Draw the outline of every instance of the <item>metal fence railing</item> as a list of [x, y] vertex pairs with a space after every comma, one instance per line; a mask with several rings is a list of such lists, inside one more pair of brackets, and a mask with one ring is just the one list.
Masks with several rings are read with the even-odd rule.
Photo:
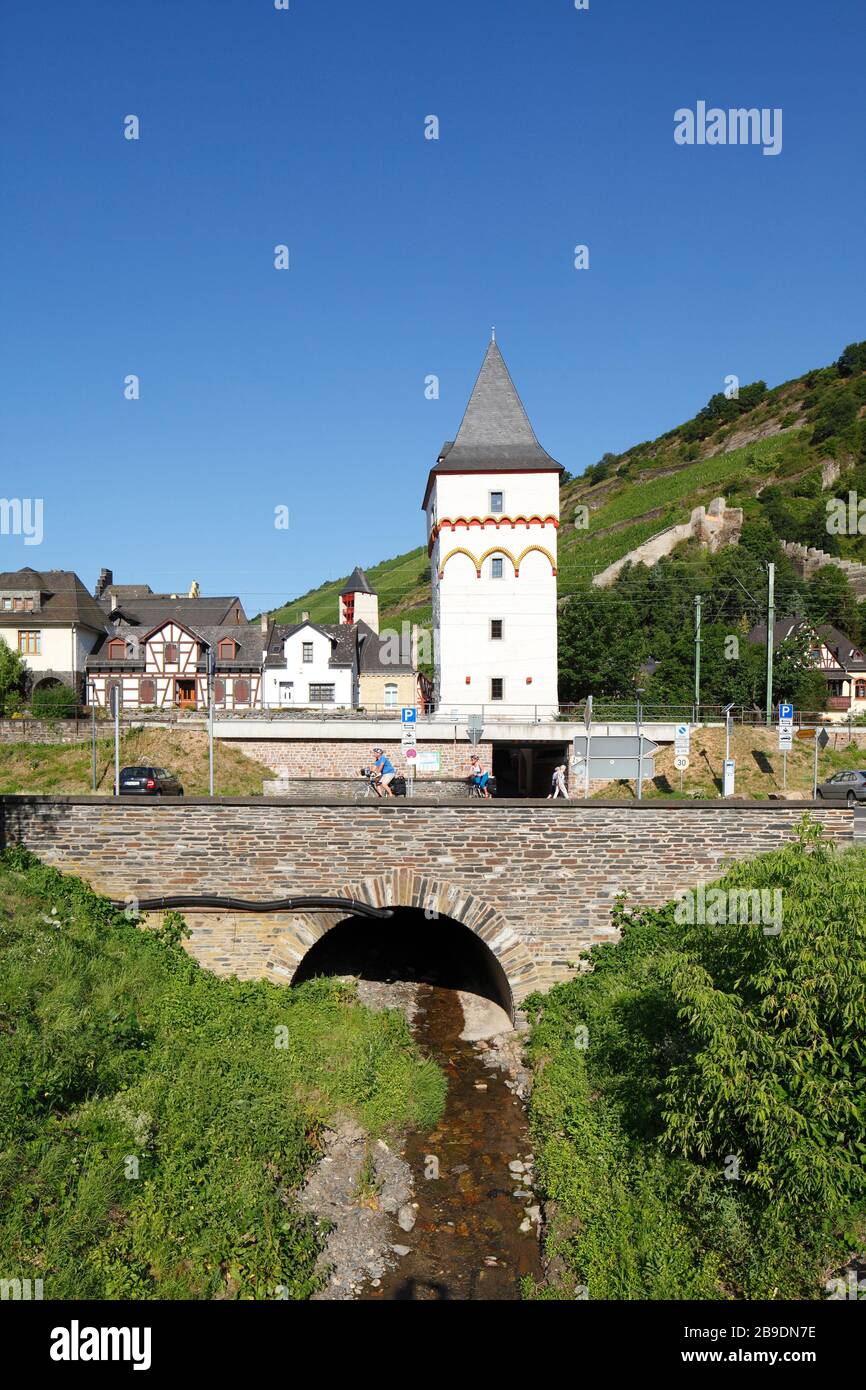
[[[432, 724], [468, 725], [472, 721], [487, 725], [499, 723], [583, 723], [585, 707], [583, 703], [537, 704], [515, 704], [497, 701], [473, 704], [430, 704], [418, 707], [417, 725]], [[234, 710], [216, 707], [214, 713], [217, 720], [300, 723], [326, 720], [335, 724], [348, 721], [392, 722], [399, 727], [402, 716], [402, 706], [369, 704], [359, 708], [320, 704], [300, 707], [268, 706], [262, 708]], [[725, 708], [712, 704], [645, 704], [632, 701], [595, 700], [592, 713], [593, 723], [664, 724], [686, 722], [691, 725], [724, 723]], [[171, 706], [143, 712], [127, 706], [120, 714], [123, 726], [204, 726], [208, 720], [206, 707], [194, 709]], [[0, 721], [5, 729], [20, 728], [22, 738], [27, 736], [25, 729], [31, 725], [53, 724], [75, 733], [89, 729], [94, 718], [98, 729], [113, 723], [106, 711], [82, 707], [75, 714], [40, 717], [23, 716]], [[810, 727], [826, 723], [836, 728], [857, 726], [858, 718], [849, 710], [831, 710], [821, 711], [794, 711], [794, 727]], [[767, 724], [765, 711], [754, 706], [736, 706], [729, 711], [735, 725], [760, 726]], [[776, 724], [779, 712], [774, 708], [771, 723]]]

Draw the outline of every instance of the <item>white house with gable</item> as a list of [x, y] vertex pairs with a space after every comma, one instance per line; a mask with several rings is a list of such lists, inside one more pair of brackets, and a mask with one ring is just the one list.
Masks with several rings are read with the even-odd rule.
[[264, 702], [267, 707], [297, 707], [354, 708], [358, 702], [358, 674], [354, 628], [344, 624], [322, 625], [305, 620], [298, 624], [275, 626], [272, 632], [264, 669]]
[[446, 443], [429, 476], [424, 499], [433, 588], [435, 690], [438, 713], [494, 710], [501, 714], [549, 716], [558, 710], [557, 649], [557, 539], [561, 466], [546, 453], [537, 440], [495, 340], [490, 344], [455, 441]]

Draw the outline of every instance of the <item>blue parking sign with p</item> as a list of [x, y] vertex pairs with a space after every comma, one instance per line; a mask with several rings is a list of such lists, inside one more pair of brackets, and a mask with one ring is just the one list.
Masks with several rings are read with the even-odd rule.
[[402, 707], [402, 721], [404, 724], [411, 723], [415, 723], [417, 720], [417, 707]]
[[793, 720], [793, 705], [790, 703], [783, 703], [785, 702], [779, 704], [779, 716], [780, 722], [789, 722]]

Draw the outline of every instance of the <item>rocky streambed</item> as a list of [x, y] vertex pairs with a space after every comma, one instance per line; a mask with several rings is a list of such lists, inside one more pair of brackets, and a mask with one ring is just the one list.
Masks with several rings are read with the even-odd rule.
[[521, 1032], [514, 1030], [504, 1010], [485, 996], [428, 978], [422, 981], [358, 979], [359, 998], [369, 1007], [403, 1007], [420, 1046], [443, 1067], [449, 1082], [445, 1111], [433, 1133], [409, 1135], [399, 1153], [380, 1140], [372, 1142], [349, 1121], [327, 1136], [326, 1153], [309, 1178], [300, 1198], [300, 1207], [331, 1226], [321, 1260], [329, 1278], [318, 1299], [437, 1300], [518, 1300], [523, 1276], [541, 1277], [539, 1234], [541, 1214], [533, 1193], [533, 1163], [524, 1104], [530, 1081], [522, 1062]]

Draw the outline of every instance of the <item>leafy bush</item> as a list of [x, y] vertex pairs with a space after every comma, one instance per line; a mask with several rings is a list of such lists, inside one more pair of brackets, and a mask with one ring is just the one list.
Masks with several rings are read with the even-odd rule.
[[314, 1226], [298, 1213], [291, 1196], [318, 1155], [320, 1130], [338, 1111], [353, 1113], [372, 1134], [436, 1121], [443, 1105], [445, 1080], [433, 1063], [418, 1056], [402, 1013], [374, 1014], [356, 1004], [351, 988], [332, 980], [314, 980], [295, 990], [215, 976], [197, 966], [178, 944], [186, 928], [176, 913], [148, 932], [77, 880], [43, 867], [23, 850], [10, 850], [0, 858], [0, 1267], [43, 1278], [48, 1298], [274, 1298], [280, 1285], [291, 1298], [305, 1298], [318, 1286], [314, 1266], [320, 1244]]
[[0, 638], [0, 714], [10, 718], [20, 710], [26, 668], [20, 654]]
[[35, 689], [31, 698], [31, 712], [35, 718], [50, 718], [67, 717], [75, 714], [78, 704], [76, 693], [68, 686], [64, 684], [52, 685]]
[[553, 1210], [548, 1249], [561, 1270], [556, 1289], [564, 1297], [583, 1284], [593, 1299], [820, 1297], [826, 1272], [862, 1243], [866, 1205], [866, 853], [834, 853], [815, 826], [804, 826], [798, 843], [732, 868], [719, 885], [726, 890], [782, 892], [781, 932], [770, 935], [760, 923], [722, 926], [680, 924], [676, 906], [619, 915], [623, 940], [590, 952], [593, 971], [528, 1002], [534, 1021], [531, 1048], [538, 1072], [531, 1105], [541, 1183]]

